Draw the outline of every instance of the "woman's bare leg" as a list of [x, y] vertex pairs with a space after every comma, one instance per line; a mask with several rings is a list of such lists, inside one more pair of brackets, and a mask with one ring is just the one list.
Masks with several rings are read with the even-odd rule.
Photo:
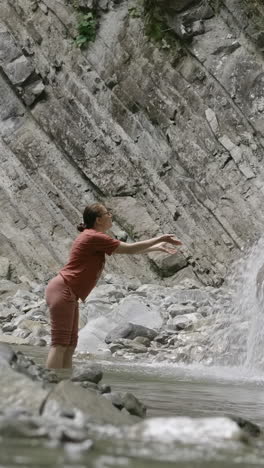
[[64, 356], [67, 348], [64, 346], [52, 346], [49, 351], [46, 363], [46, 367], [50, 369], [52, 368], [55, 369], [60, 369], [64, 367]]
[[70, 346], [66, 348], [65, 351], [63, 359], [63, 368], [72, 368], [72, 360], [75, 349], [75, 346]]

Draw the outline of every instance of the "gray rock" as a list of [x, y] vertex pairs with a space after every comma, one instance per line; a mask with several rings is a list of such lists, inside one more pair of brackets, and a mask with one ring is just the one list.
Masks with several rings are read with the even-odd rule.
[[92, 365], [91, 366], [84, 368], [74, 368], [73, 373], [73, 375], [71, 379], [73, 382], [83, 382], [87, 381], [92, 382], [96, 384], [100, 382], [102, 378], [103, 374], [101, 370], [98, 366]]
[[3, 360], [0, 360], [1, 379], [6, 383], [0, 387], [0, 410], [3, 410], [9, 407], [15, 408], [22, 407], [26, 410], [29, 410], [37, 413], [47, 395], [48, 391], [42, 388], [41, 384], [37, 382], [34, 382], [29, 378], [21, 374], [10, 368], [8, 363]]
[[169, 306], [167, 310], [169, 314], [172, 318], [179, 315], [183, 315], [187, 314], [194, 313], [196, 312], [196, 308], [190, 305], [177, 304], [173, 304]]
[[124, 323], [126, 324], [119, 325], [106, 335], [105, 340], [105, 341], [107, 344], [111, 343], [117, 339], [121, 338], [125, 338], [129, 336], [130, 332], [132, 332], [133, 329], [133, 325], [130, 323]]
[[111, 402], [117, 409], [122, 410], [122, 409], [124, 406], [122, 399], [122, 394], [119, 392], [110, 392], [112, 393], [108, 393], [104, 394], [104, 396], [107, 400], [111, 401]]
[[39, 80], [23, 88], [22, 98], [24, 102], [27, 106], [31, 106], [36, 100], [39, 97], [44, 94], [45, 87], [44, 83], [40, 80]]
[[2, 279], [1, 281], [0, 279], [0, 298], [2, 295], [2, 298], [6, 297], [7, 295], [14, 294], [19, 288], [19, 286], [11, 281]]
[[21, 421], [14, 418], [0, 420], [0, 434], [6, 438], [37, 438], [48, 438], [48, 429], [42, 426], [40, 421], [38, 425], [36, 420], [32, 418], [25, 418]]
[[34, 68], [30, 61], [23, 55], [22, 55], [11, 62], [3, 65], [3, 69], [6, 74], [10, 80], [14, 85], [20, 85], [24, 83], [34, 71]]
[[239, 427], [249, 434], [254, 437], [259, 437], [262, 432], [262, 431], [258, 425], [253, 423], [250, 421], [238, 416], [234, 415], [226, 415], [231, 419], [237, 423]]
[[144, 353], [148, 352], [146, 346], [136, 342], [129, 339], [119, 339], [114, 342], [110, 344], [110, 349], [112, 353], [117, 351], [120, 349], [124, 348], [136, 354], [140, 353]]
[[141, 417], [142, 418], [146, 416], [146, 412], [147, 410], [145, 405], [136, 398], [133, 394], [128, 392], [122, 395], [122, 401], [123, 405], [130, 414]]
[[182, 269], [186, 267], [188, 263], [187, 262], [186, 258], [178, 253], [173, 255], [168, 256], [162, 260], [161, 265], [161, 267], [162, 275], [166, 277], [172, 275]]
[[192, 31], [192, 35], [195, 36], [202, 34], [204, 34], [205, 30], [204, 24], [203, 21], [199, 20], [194, 22], [193, 22], [191, 26]]
[[149, 338], [141, 336], [137, 336], [133, 341], [136, 343], [142, 344], [144, 346], [149, 347], [151, 342]]
[[0, 56], [0, 62], [4, 62], [11, 61], [15, 60], [17, 57], [21, 55], [21, 51], [19, 47], [15, 44], [14, 38], [11, 35], [7, 30], [1, 30], [0, 33], [0, 41], [1, 45]]
[[9, 280], [10, 278], [10, 262], [8, 258], [0, 256], [0, 281], [1, 279], [5, 279]]
[[14, 332], [12, 331], [16, 330], [17, 326], [13, 324], [8, 324], [8, 323], [4, 325], [3, 324], [2, 331], [5, 333], [10, 332]]
[[157, 332], [156, 331], [140, 325], [138, 325], [131, 323], [127, 323], [116, 327], [106, 336], [105, 341], [108, 344], [113, 342], [120, 338], [124, 338], [133, 340], [134, 338], [139, 337], [143, 337], [147, 338], [151, 341], [152, 340], [157, 336]]
[[7, 344], [1, 343], [0, 344], [0, 359], [5, 361], [9, 364], [10, 364], [16, 359], [16, 355], [12, 348]]
[[142, 403], [131, 393], [112, 392], [104, 395], [107, 399], [111, 401], [114, 406], [120, 410], [124, 408], [126, 409], [129, 414], [143, 418], [146, 414], [146, 408], [144, 404]]
[[86, 388], [90, 390], [98, 391], [98, 387], [96, 383], [89, 381], [82, 381], [81, 383], [81, 387], [84, 388]]
[[186, 329], [191, 327], [195, 324], [199, 322], [203, 319], [202, 315], [199, 313], [192, 313], [192, 314], [177, 316], [172, 319], [171, 318], [168, 322], [168, 326], [173, 329], [176, 330], [181, 330]]
[[105, 396], [100, 396], [93, 391], [81, 387], [69, 381], [62, 381], [50, 392], [43, 406], [42, 411], [43, 416], [55, 415], [61, 413], [62, 409], [65, 411], [74, 407], [84, 412], [88, 416], [90, 421], [100, 424], [111, 424], [115, 425], [126, 424], [133, 424], [134, 420], [133, 418], [123, 414], [113, 406], [111, 402], [106, 399]]
[[111, 393], [111, 389], [110, 385], [104, 384], [99, 384], [98, 386], [98, 390], [99, 390], [101, 394], [110, 393]]

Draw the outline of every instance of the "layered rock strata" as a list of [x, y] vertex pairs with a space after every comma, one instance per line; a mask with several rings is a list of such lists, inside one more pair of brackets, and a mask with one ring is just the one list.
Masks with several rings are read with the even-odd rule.
[[[151, 280], [170, 275], [172, 283], [177, 282], [179, 275], [196, 276], [205, 284], [219, 285], [225, 276], [227, 267], [243, 246], [261, 236], [263, 228], [263, 150], [264, 144], [263, 47], [263, 6], [259, 0], [249, 4], [243, 0], [213, 1], [191, 1], [172, 2], [166, 1], [158, 2], [165, 13], [168, 28], [174, 35], [173, 41], [162, 40], [156, 42], [147, 36], [139, 4], [134, 0], [115, 2], [81, 2], [38, 0], [0, 0], [0, 150], [1, 206], [0, 253], [11, 261], [10, 274], [15, 281], [24, 276], [44, 280], [57, 270], [65, 260], [84, 206], [93, 200], [101, 200], [113, 207], [115, 223], [113, 235], [125, 230], [129, 240], [137, 240], [163, 232], [173, 232], [186, 243], [183, 252], [166, 263], [162, 256], [145, 259], [114, 258], [109, 267], [112, 271]], [[99, 13], [99, 26], [95, 42], [81, 52], [73, 43], [77, 28], [77, 6], [96, 9]]]

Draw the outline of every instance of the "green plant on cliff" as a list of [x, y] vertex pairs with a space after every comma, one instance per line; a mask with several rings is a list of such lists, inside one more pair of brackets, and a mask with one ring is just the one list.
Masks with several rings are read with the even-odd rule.
[[209, 0], [209, 4], [213, 9], [215, 13], [215, 14], [219, 14], [221, 9], [221, 0]]
[[149, 39], [166, 45], [169, 47], [176, 44], [176, 36], [166, 23], [164, 12], [157, 0], [143, 0], [143, 12], [145, 28], [145, 32]]
[[76, 46], [80, 48], [86, 46], [90, 42], [94, 41], [96, 36], [97, 22], [96, 17], [95, 19], [95, 14], [91, 12], [85, 13], [87, 14], [81, 13], [79, 15], [79, 21], [77, 25], [77, 28], [78, 34], [75, 38], [74, 43], [75, 41]]

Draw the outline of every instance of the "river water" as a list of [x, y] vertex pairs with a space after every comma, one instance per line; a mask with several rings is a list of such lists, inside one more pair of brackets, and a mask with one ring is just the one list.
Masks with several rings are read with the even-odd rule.
[[[264, 375], [255, 376], [245, 373], [245, 368], [219, 368], [198, 366], [152, 365], [143, 365], [111, 360], [97, 360], [102, 367], [104, 374], [103, 382], [111, 385], [112, 390], [130, 391], [148, 406], [147, 417], [171, 417], [188, 416], [196, 418], [230, 415], [241, 416], [264, 427]], [[148, 445], [139, 441], [116, 440], [102, 436], [95, 445], [93, 450], [87, 451], [84, 447], [67, 444], [63, 447], [56, 447], [50, 443], [24, 439], [0, 439], [0, 468], [20, 467], [27, 468], [31, 467], [112, 468], [122, 467], [131, 468], [167, 468], [175, 466], [181, 468], [206, 467], [204, 468], [232, 467], [243, 468], [264, 466], [264, 441], [260, 440], [249, 444], [233, 441], [216, 444], [209, 440], [204, 443], [200, 440], [197, 444], [177, 443]], [[36, 362], [43, 364], [45, 350], [41, 348], [25, 347], [22, 351], [33, 357]], [[78, 355], [74, 365], [80, 366], [89, 359], [86, 355]], [[164, 420], [159, 429], [162, 437]]]
[[[116, 437], [114, 429], [107, 428], [95, 429], [96, 437], [94, 447], [90, 451], [85, 443], [57, 446], [53, 443], [33, 439], [0, 437], [0, 468], [51, 468], [169, 468], [173, 467], [184, 468], [237, 468], [264, 467], [264, 436], [242, 442], [222, 433], [224, 420], [219, 421], [219, 417], [229, 416], [242, 417], [264, 428], [264, 317], [262, 312], [264, 305], [264, 296], [257, 302], [256, 277], [262, 266], [262, 254], [264, 246], [263, 239], [243, 256], [232, 272], [230, 286], [232, 293], [232, 303], [227, 317], [224, 313], [220, 321], [228, 320], [230, 324], [228, 328], [221, 328], [219, 333], [212, 334], [212, 344], [217, 347], [223, 338], [228, 338], [230, 360], [223, 362], [224, 366], [185, 365], [157, 363], [153, 364], [143, 364], [119, 360], [112, 357], [106, 359], [79, 353], [75, 358], [75, 366], [81, 366], [88, 360], [101, 365], [104, 374], [103, 383], [110, 384], [113, 391], [131, 392], [147, 405], [147, 424], [153, 424], [151, 428], [155, 438], [150, 442], [139, 435]], [[26, 346], [20, 349], [40, 364], [44, 363], [46, 349]], [[210, 418], [210, 423], [204, 433], [204, 420], [198, 418]], [[179, 428], [180, 437], [175, 437], [175, 427]], [[156, 426], [156, 417], [160, 418]], [[232, 367], [234, 361], [238, 366]], [[248, 325], [240, 327], [240, 323]], [[198, 421], [196, 427], [193, 421]]]

